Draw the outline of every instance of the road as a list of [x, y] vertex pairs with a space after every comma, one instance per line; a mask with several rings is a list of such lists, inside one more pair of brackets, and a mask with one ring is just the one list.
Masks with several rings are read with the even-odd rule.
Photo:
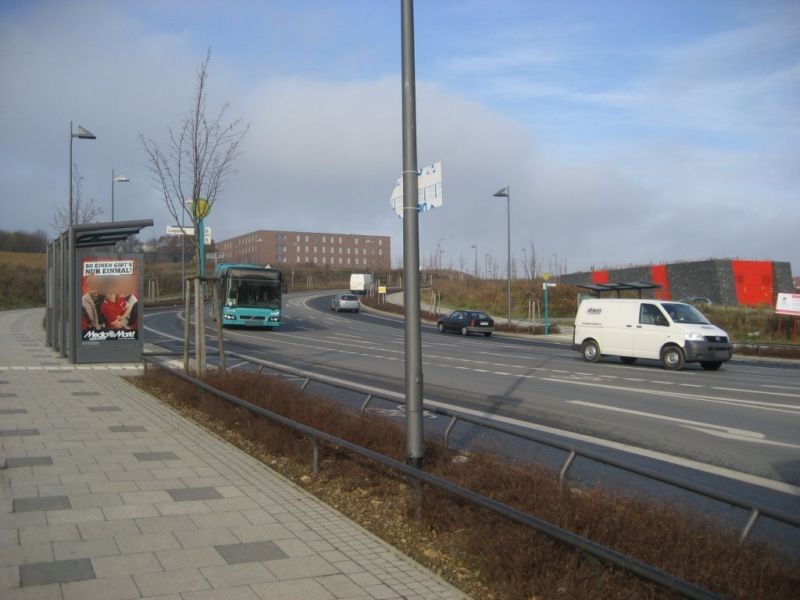
[[[775, 506], [800, 514], [800, 366], [787, 362], [768, 362], [737, 358], [712, 373], [691, 365], [678, 372], [664, 370], [657, 362], [643, 361], [629, 367], [611, 356], [591, 365], [565, 345], [540, 340], [440, 334], [432, 326], [422, 325], [424, 393], [425, 399], [477, 412], [634, 460], [640, 464], [657, 465], [710, 485], [725, 485], [738, 494], [774, 501]], [[402, 323], [387, 316], [367, 314], [341, 314], [329, 312], [329, 296], [291, 295], [286, 298], [284, 321], [279, 331], [226, 330], [226, 349], [402, 393], [404, 366]], [[146, 316], [147, 340], [169, 345], [182, 336], [182, 322], [175, 311], [161, 309]]]

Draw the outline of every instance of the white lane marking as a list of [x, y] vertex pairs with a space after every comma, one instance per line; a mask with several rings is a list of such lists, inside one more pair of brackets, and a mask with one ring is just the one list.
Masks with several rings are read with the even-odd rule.
[[751, 393], [776, 396], [789, 397], [793, 397], [800, 398], [800, 394], [795, 394], [780, 392], [773, 392], [761, 390], [732, 388], [714, 386], [710, 389], [725, 391], [729, 391]]
[[697, 384], [680, 383], [677, 385], [685, 387], [701, 388], [704, 386]]
[[724, 398], [713, 396], [707, 396], [668, 391], [626, 387], [607, 385], [582, 381], [574, 380], [551, 378], [541, 378], [543, 380], [595, 387], [620, 391], [625, 391], [680, 398], [705, 402], [724, 404], [738, 406], [744, 408], [751, 408], [770, 411], [787, 413], [796, 415], [800, 414], [800, 407], [794, 405], [771, 403], [731, 398]]
[[574, 400], [566, 402], [570, 404], [643, 417], [675, 423], [693, 430], [728, 439], [794, 448], [800, 448], [798, 445], [770, 440], [767, 440], [763, 433], [724, 426], [664, 415], [602, 404], [582, 401]]
[[789, 386], [777, 385], [761, 384], [762, 387], [772, 388], [797, 390], [799, 386]]

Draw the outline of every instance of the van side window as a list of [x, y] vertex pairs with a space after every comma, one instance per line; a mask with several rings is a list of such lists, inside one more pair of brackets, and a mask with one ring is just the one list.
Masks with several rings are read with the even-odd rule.
[[657, 307], [657, 306], [649, 304], [642, 304], [640, 308], [640, 316], [639, 320], [640, 324], [667, 326], [668, 324], [666, 319]]

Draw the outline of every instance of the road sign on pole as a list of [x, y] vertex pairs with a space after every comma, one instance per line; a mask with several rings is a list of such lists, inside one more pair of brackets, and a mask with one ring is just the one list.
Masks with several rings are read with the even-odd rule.
[[[417, 170], [417, 179], [418, 189], [417, 208], [418, 212], [425, 212], [432, 209], [441, 207], [443, 202], [442, 185], [442, 165], [439, 161]], [[404, 188], [403, 177], [397, 179], [391, 196], [390, 203], [393, 209], [399, 217], [403, 219], [403, 192]]]

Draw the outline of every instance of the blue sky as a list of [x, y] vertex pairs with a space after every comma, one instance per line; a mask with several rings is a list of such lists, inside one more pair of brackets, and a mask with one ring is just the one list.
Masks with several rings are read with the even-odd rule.
[[[569, 269], [713, 257], [763, 258], [792, 261], [794, 273], [800, 269], [800, 4], [795, 2], [646, 2], [432, 1], [415, 3], [419, 163], [443, 161], [445, 207], [420, 218], [423, 257], [441, 241], [446, 263], [472, 265], [472, 244], [504, 263], [505, 205], [490, 195], [508, 183], [512, 188], [512, 246], [517, 259], [532, 242], [546, 267], [557, 256]], [[160, 140], [190, 106], [194, 72], [209, 45], [212, 49], [210, 102], [230, 102], [231, 113], [252, 124], [241, 157], [211, 222], [217, 240], [256, 228], [373, 232], [393, 236], [393, 256], [401, 253], [401, 225], [387, 204], [393, 183], [401, 169], [399, 1], [166, 2], [0, 2], [0, 127], [0, 185], [4, 228], [48, 229], [54, 205], [66, 202], [67, 130], [70, 119], [91, 129], [99, 140], [76, 143], [75, 156], [88, 196], [108, 205], [111, 168], [132, 178], [118, 193], [120, 218], [154, 217], [159, 236], [169, 220], [149, 180], [138, 134]]]

